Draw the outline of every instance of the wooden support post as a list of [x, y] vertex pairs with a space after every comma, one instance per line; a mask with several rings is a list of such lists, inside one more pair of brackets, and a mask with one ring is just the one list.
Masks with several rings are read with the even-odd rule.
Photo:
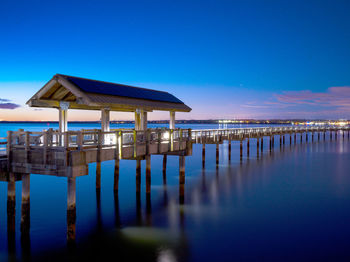
[[203, 142], [202, 147], [202, 166], [204, 169], [205, 165], [205, 145]]
[[146, 194], [150, 194], [151, 192], [151, 155], [147, 155], [145, 156], [146, 164]]
[[141, 160], [137, 159], [136, 162], [136, 192], [139, 193], [140, 193], [141, 189]]
[[294, 134], [294, 144], [296, 144], [297, 138], [297, 134], [295, 132]]
[[216, 164], [217, 168], [219, 164], [219, 145], [220, 144], [216, 143]]
[[285, 135], [283, 135], [283, 145], [285, 145]]
[[167, 161], [167, 156], [165, 153], [163, 156], [163, 166], [162, 170], [163, 176], [163, 180], [165, 178], [166, 180], [166, 175]]
[[21, 213], [21, 232], [24, 233], [29, 233], [30, 225], [30, 174], [26, 173], [27, 174], [22, 174], [22, 194]]
[[337, 140], [337, 137], [338, 131], [335, 131], [335, 140]]
[[231, 139], [229, 139], [228, 142], [228, 159], [230, 162], [231, 158]]
[[119, 153], [115, 158], [114, 175], [114, 191], [117, 192], [118, 192], [119, 188], [119, 164], [120, 166]]
[[330, 131], [330, 140], [332, 140], [332, 131]]
[[13, 173], [9, 173], [8, 187], [7, 192], [7, 226], [8, 232], [15, 232], [15, 222], [16, 204], [16, 193], [15, 186], [16, 188], [15, 181], [15, 174]]
[[312, 132], [312, 142], [314, 142], [314, 132]]
[[306, 142], [308, 142], [308, 132], [306, 132]]
[[250, 140], [248, 137], [247, 142], [247, 155], [249, 158], [250, 152]]
[[302, 143], [303, 139], [303, 133], [300, 133], [300, 143]]
[[271, 153], [272, 150], [272, 138], [270, 135], [269, 144], [269, 149]]
[[290, 138], [290, 145], [292, 145], [292, 134], [290, 132], [289, 136]]
[[135, 114], [135, 130], [141, 130], [141, 111], [140, 109], [136, 109]]
[[240, 160], [242, 160], [243, 154], [243, 142], [241, 138], [240, 143]]
[[67, 240], [69, 241], [73, 241], [75, 240], [76, 230], [76, 183], [76, 178], [69, 177], [67, 180]]
[[274, 139], [275, 137], [273, 134], [272, 139], [272, 151], [274, 149], [275, 145]]
[[260, 139], [258, 136], [257, 141], [257, 157], [259, 157], [259, 149], [260, 151], [259, 144]]
[[96, 162], [96, 190], [100, 190], [101, 188], [101, 162]]
[[320, 132], [318, 132], [318, 141], [320, 141]]
[[263, 137], [261, 137], [261, 152], [263, 152], [263, 144], [264, 140], [263, 142]]
[[179, 158], [179, 202], [180, 204], [184, 204], [185, 186], [185, 156], [180, 155]]

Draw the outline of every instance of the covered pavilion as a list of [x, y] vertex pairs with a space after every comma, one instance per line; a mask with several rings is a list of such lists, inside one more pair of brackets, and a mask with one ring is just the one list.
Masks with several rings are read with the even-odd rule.
[[64, 132], [68, 131], [67, 122], [67, 114], [69, 109], [94, 110], [101, 110], [101, 128], [104, 133], [110, 130], [110, 111], [129, 112], [135, 112], [135, 130], [147, 130], [147, 113], [155, 110], [166, 111], [170, 111], [169, 129], [175, 129], [175, 112], [190, 112], [191, 108], [186, 105], [180, 100], [173, 95], [167, 92], [131, 86], [65, 75], [60, 74], [56, 74], [31, 98], [26, 102], [30, 107], [55, 108], [59, 109], [59, 131]]

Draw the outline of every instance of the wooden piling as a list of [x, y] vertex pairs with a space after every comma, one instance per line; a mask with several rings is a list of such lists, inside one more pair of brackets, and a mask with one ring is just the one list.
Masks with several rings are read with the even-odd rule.
[[269, 143], [269, 147], [271, 153], [272, 147], [272, 137], [270, 135]]
[[257, 141], [257, 157], [259, 157], [259, 153], [260, 147], [259, 149], [260, 145], [260, 139], [258, 136]]
[[285, 145], [285, 135], [283, 135], [283, 145]]
[[297, 134], [295, 132], [294, 134], [294, 144], [296, 144], [297, 138]]
[[290, 145], [292, 145], [292, 134], [290, 132], [289, 136], [290, 140]]
[[247, 142], [247, 155], [249, 158], [250, 152], [250, 141], [248, 137]]
[[145, 157], [146, 163], [146, 194], [150, 194], [151, 192], [151, 157], [150, 155], [146, 155]]
[[230, 162], [231, 158], [231, 139], [229, 139], [228, 142], [228, 159]]
[[21, 232], [24, 233], [29, 233], [30, 227], [30, 174], [22, 174], [22, 194], [21, 213]]
[[165, 175], [165, 179], [166, 177], [167, 160], [167, 156], [165, 153], [163, 156], [163, 168], [162, 166], [163, 180]]
[[240, 143], [240, 160], [242, 160], [243, 156], [243, 142], [241, 138]]
[[318, 141], [320, 141], [320, 132], [318, 132]]
[[185, 184], [185, 156], [181, 155], [179, 157], [179, 202], [180, 204], [184, 204]]
[[97, 162], [96, 165], [96, 190], [100, 190], [101, 188], [101, 162]]
[[314, 132], [312, 132], [312, 142], [314, 142]]
[[261, 152], [263, 152], [263, 141], [264, 143], [263, 137], [261, 137]]
[[7, 225], [8, 231], [15, 232], [15, 221], [16, 205], [16, 201], [15, 178], [15, 174], [13, 173], [9, 173], [8, 187], [7, 192], [7, 217], [8, 221]]
[[137, 159], [136, 162], [136, 192], [139, 193], [140, 193], [141, 189], [141, 160]]
[[282, 145], [282, 135], [280, 135], [280, 148]]
[[216, 143], [216, 166], [220, 165], [219, 164], [219, 145], [220, 144]]
[[67, 240], [69, 241], [73, 241], [75, 240], [76, 232], [76, 178], [69, 177], [67, 180], [67, 231]]
[[308, 142], [308, 132], [306, 132], [306, 142]]

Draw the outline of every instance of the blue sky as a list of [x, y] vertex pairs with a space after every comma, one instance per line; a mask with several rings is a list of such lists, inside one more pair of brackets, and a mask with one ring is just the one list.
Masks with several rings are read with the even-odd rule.
[[[190, 114], [179, 114], [178, 118], [194, 119], [217, 118], [289, 118], [294, 117], [317, 118], [350, 118], [350, 32], [350, 1], [226, 1], [222, 0], [204, 1], [48, 1], [13, 1], [1, 0], [0, 13], [0, 119], [15, 120], [53, 120], [58, 117], [56, 110], [35, 111], [24, 106], [25, 101], [56, 73], [72, 75], [95, 79], [159, 89], [173, 93], [194, 109]], [[99, 112], [89, 113], [79, 111], [70, 113], [70, 120], [98, 120]], [[149, 115], [150, 119], [168, 118], [167, 114], [155, 112]], [[131, 114], [114, 114], [114, 119], [128, 119]], [[5, 102], [21, 105], [15, 109], [6, 109]]]

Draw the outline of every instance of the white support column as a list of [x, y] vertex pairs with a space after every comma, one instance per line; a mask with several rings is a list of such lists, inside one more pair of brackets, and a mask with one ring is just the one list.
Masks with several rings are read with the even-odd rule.
[[141, 120], [140, 118], [141, 125], [140, 130], [147, 130], [147, 112], [143, 110], [142, 109], [140, 114], [141, 116]]
[[[64, 133], [68, 131], [68, 116], [67, 114], [69, 106], [69, 102], [62, 101], [60, 102], [59, 115], [59, 131], [60, 133]], [[61, 146], [64, 146], [64, 136], [62, 136], [61, 139]]]
[[102, 132], [106, 132], [110, 131], [110, 110], [108, 109], [101, 109], [101, 128]]
[[136, 109], [135, 114], [135, 130], [141, 130], [141, 111], [140, 109]]
[[170, 111], [170, 115], [169, 128], [171, 129], [175, 129], [175, 111]]
[[60, 108], [59, 109], [59, 131], [62, 132], [66, 132], [68, 129], [67, 112], [69, 110], [67, 110]]

